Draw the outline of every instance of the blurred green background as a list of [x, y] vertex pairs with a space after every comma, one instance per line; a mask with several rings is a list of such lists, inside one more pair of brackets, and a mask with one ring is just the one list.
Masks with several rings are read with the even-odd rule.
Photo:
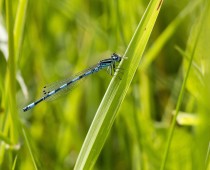
[[[104, 71], [91, 76], [68, 94], [61, 98], [51, 102], [43, 102], [30, 111], [22, 112], [22, 108], [42, 96], [42, 89], [45, 85], [62, 79], [89, 67], [101, 60], [109, 57], [114, 52], [123, 55], [148, 4], [149, 0], [133, 0], [129, 1], [81, 0], [39, 0], [35, 1], [21, 0], [12, 0], [11, 4], [12, 14], [8, 16], [6, 7], [7, 1], [0, 0], [0, 120], [0, 169], [5, 170], [14, 168], [23, 170], [34, 169], [52, 169], [61, 170], [73, 168], [89, 128], [99, 105], [109, 84], [111, 77]], [[108, 169], [125, 170], [129, 169], [150, 170], [160, 169], [167, 140], [169, 129], [180, 91], [191, 56], [194, 56], [190, 75], [188, 79], [176, 124], [176, 128], [173, 137], [165, 169], [172, 170], [191, 170], [210, 169], [209, 162], [210, 117], [209, 96], [209, 82], [210, 26], [209, 21], [210, 17], [209, 2], [202, 0], [172, 0], [164, 2], [146, 49], [145, 54], [124, 101], [121, 106], [117, 118], [106, 142], [96, 163], [94, 169]], [[19, 31], [14, 32], [14, 42], [19, 42], [14, 45], [15, 56], [13, 65], [16, 74], [13, 78], [16, 87], [9, 87], [11, 81], [8, 75], [11, 69], [8, 58], [8, 37], [7, 20], [10, 16], [12, 26]], [[17, 116], [9, 116], [13, 110]], [[196, 50], [192, 51], [195, 43]], [[195, 38], [199, 31], [199, 38]], [[16, 95], [16, 100], [11, 97]]]

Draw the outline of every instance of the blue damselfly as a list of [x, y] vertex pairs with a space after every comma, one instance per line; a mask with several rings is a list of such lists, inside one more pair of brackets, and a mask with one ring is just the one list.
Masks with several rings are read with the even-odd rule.
[[23, 108], [23, 110], [24, 112], [34, 107], [38, 104], [43, 101], [52, 99], [66, 91], [69, 91], [77, 83], [85, 77], [92, 74], [97, 72], [103, 69], [107, 68], [109, 72], [109, 74], [113, 75], [114, 72], [115, 74], [116, 68], [116, 62], [120, 62], [122, 58], [118, 55], [114, 53], [113, 53], [110, 58], [99, 61], [97, 64], [83, 71], [75, 76], [72, 77], [64, 81], [59, 82], [55, 84], [52, 84], [48, 86], [45, 86], [43, 90], [44, 96], [38, 100], [34, 102]]

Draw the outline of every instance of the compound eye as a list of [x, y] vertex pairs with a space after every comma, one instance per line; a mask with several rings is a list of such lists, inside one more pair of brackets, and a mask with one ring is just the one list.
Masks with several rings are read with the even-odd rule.
[[112, 56], [113, 59], [117, 59], [118, 57], [119, 56], [115, 53], [113, 53]]

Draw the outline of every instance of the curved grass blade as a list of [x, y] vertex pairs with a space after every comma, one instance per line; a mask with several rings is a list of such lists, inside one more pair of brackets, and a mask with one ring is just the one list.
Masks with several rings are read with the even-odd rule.
[[165, 45], [168, 41], [174, 34], [178, 29], [177, 29], [181, 24], [186, 17], [196, 9], [201, 2], [199, 1], [191, 1], [177, 16], [167, 27], [161, 34], [153, 44], [151, 48], [145, 53], [145, 56], [143, 60], [142, 61], [142, 66], [141, 70], [146, 70], [155, 59], [160, 51]]
[[[171, 144], [175, 129], [176, 122], [180, 109], [183, 99], [185, 89], [187, 84], [187, 80], [188, 80], [190, 76], [189, 75], [192, 67], [191, 67], [192, 65], [196, 50], [197, 46], [198, 48], [199, 40], [203, 26], [204, 23], [204, 13], [202, 13], [203, 15], [199, 16], [201, 17], [200, 20], [199, 25], [196, 24], [198, 27], [196, 31], [194, 42], [190, 42], [192, 45], [192, 49], [191, 51], [189, 63], [186, 71], [185, 75], [180, 91], [178, 99], [176, 106], [175, 112], [169, 131], [166, 146], [164, 153], [162, 162], [161, 166], [161, 170], [164, 170], [166, 166], [167, 159], [169, 154], [169, 151]], [[191, 34], [191, 36], [195, 36], [193, 35]]]
[[38, 170], [37, 164], [36, 163], [35, 158], [33, 153], [29, 142], [25, 131], [23, 127], [22, 129], [23, 135], [25, 139], [26, 143], [27, 146], [32, 160], [34, 167], [35, 170]]
[[8, 50], [9, 54], [8, 61], [8, 67], [6, 80], [7, 80], [6, 90], [6, 94], [8, 97], [6, 103], [8, 103], [6, 110], [9, 114], [9, 116], [11, 123], [11, 140], [13, 143], [17, 143], [18, 137], [18, 129], [17, 131], [18, 123], [18, 116], [17, 116], [15, 95], [16, 93], [16, 72], [15, 53], [14, 45], [13, 26], [13, 19], [12, 10], [13, 4], [11, 0], [7, 0], [6, 3], [6, 10], [7, 22], [8, 42]]
[[16, 165], [18, 156], [16, 155], [12, 166], [12, 170], [15, 170], [16, 169]]
[[121, 104], [124, 99], [132, 80], [141, 60], [144, 51], [152, 30], [160, 10], [163, 0], [151, 0], [141, 20], [138, 25], [136, 30], [124, 55], [129, 59], [124, 60], [120, 63], [119, 67], [125, 69], [124, 73], [121, 78], [121, 80], [116, 76], [114, 76], [99, 107], [90, 128], [78, 157], [76, 164], [74, 168], [75, 170], [82, 169], [91, 169], [94, 165], [106, 140], [107, 137], [116, 117], [117, 112]]
[[16, 61], [18, 61], [22, 45], [24, 31], [26, 16], [28, 4], [28, 0], [21, 0], [18, 5], [18, 9], [15, 21], [14, 30], [14, 45], [16, 56]]

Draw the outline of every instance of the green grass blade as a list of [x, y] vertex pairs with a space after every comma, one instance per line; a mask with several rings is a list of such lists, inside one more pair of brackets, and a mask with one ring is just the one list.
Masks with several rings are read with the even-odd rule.
[[210, 156], [209, 157], [210, 153], [210, 141], [209, 143], [207, 153], [205, 163], [205, 170], [207, 170], [209, 166], [210, 169], [210, 158], [209, 160]]
[[15, 98], [16, 92], [16, 72], [15, 55], [14, 44], [13, 27], [13, 23], [12, 6], [12, 2], [11, 0], [7, 0], [6, 3], [6, 10], [7, 22], [8, 40], [8, 49], [9, 53], [8, 64], [8, 70], [7, 74], [8, 78], [8, 83], [6, 91], [8, 95], [9, 106], [8, 110], [10, 114], [11, 120], [12, 120], [10, 126], [11, 124], [11, 140], [13, 143], [17, 143], [18, 135], [17, 127], [18, 123], [18, 119], [16, 109], [16, 96]]
[[150, 35], [158, 15], [163, 1], [161, 0], [154, 0], [149, 3], [146, 11], [141, 20], [124, 55], [129, 59], [121, 61], [120, 67], [125, 69], [120, 81], [119, 76], [114, 76], [99, 107], [88, 133], [82, 147], [75, 165], [74, 169], [91, 169], [94, 165], [103, 146], [110, 130], [116, 117], [117, 112], [121, 104], [124, 99], [133, 78], [136, 71], [138, 67], [144, 51]]
[[188, 15], [194, 11], [196, 7], [200, 4], [200, 1], [192, 1], [194, 2], [189, 2], [189, 3], [178, 15], [167, 27], [159, 36], [152, 46], [145, 54], [145, 56], [142, 62], [142, 69], [146, 70], [150, 64], [154, 61], [157, 55], [164, 46], [170, 39], [178, 29], [178, 28], [186, 17]]
[[20, 1], [19, 2], [18, 9], [15, 21], [14, 32], [14, 44], [16, 56], [16, 60], [18, 60], [21, 47], [23, 38], [23, 34], [25, 23], [26, 18], [26, 14], [28, 2], [28, 0], [22, 0]]
[[[18, 8], [15, 20], [14, 31], [14, 41], [15, 55], [16, 62], [17, 64], [20, 56], [20, 52], [22, 48], [23, 42], [24, 30], [26, 18], [28, 4], [28, 0], [20, 0], [18, 4]], [[16, 78], [21, 88], [24, 95], [24, 96], [28, 97], [28, 91], [24, 81], [22, 77], [22, 75], [20, 71], [16, 73]]]
[[193, 61], [193, 60], [197, 46], [198, 44], [201, 31], [203, 22], [202, 23], [202, 19], [198, 29], [195, 40], [193, 43], [192, 51], [190, 55], [189, 65], [188, 66], [185, 77], [184, 78], [181, 88], [178, 99], [174, 116], [170, 127], [167, 141], [166, 146], [164, 153], [163, 160], [161, 166], [161, 170], [164, 170], [166, 165], [166, 163], [168, 156], [171, 143], [175, 128], [177, 117], [180, 110], [180, 107], [182, 103], [183, 99], [184, 92], [186, 87], [186, 85], [189, 75]]
[[12, 143], [9, 138], [4, 135], [4, 134], [0, 132], [0, 141], [5, 143], [8, 144], [12, 144]]
[[26, 143], [27, 146], [32, 160], [33, 164], [35, 169], [38, 170], [36, 162], [31, 148], [26, 134], [24, 129], [22, 129], [23, 133]]
[[16, 154], [16, 156], [13, 163], [12, 170], [15, 170], [16, 168], [16, 164], [18, 156]]

